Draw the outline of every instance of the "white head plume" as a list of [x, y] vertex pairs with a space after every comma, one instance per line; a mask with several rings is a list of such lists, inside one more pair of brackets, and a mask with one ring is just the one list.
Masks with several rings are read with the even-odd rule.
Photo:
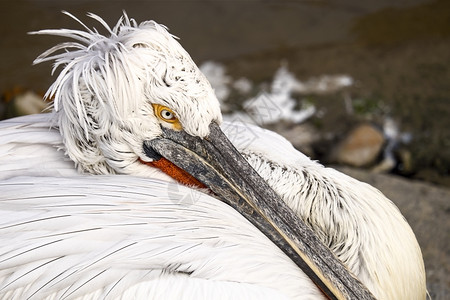
[[61, 66], [62, 70], [56, 80], [46, 93], [46, 98], [54, 98], [54, 109], [68, 155], [77, 163], [79, 169], [97, 174], [116, 173], [141, 173], [136, 163], [138, 158], [149, 160], [143, 155], [142, 140], [154, 138], [161, 130], [153, 114], [152, 102], [170, 107], [176, 114], [185, 131], [192, 135], [203, 137], [208, 134], [208, 126], [211, 121], [221, 122], [221, 117], [219, 104], [209, 83], [186, 52], [165, 27], [153, 21], [149, 21], [138, 24], [124, 13], [115, 26], [111, 28], [98, 16], [89, 13], [88, 16], [96, 20], [107, 30], [108, 36], [100, 34], [96, 29], [90, 29], [70, 13], [63, 12], [82, 24], [86, 30], [58, 29], [40, 30], [31, 34], [45, 34], [67, 37], [75, 40], [56, 45], [39, 56], [34, 62], [35, 64], [47, 61], [54, 61], [53, 73]]

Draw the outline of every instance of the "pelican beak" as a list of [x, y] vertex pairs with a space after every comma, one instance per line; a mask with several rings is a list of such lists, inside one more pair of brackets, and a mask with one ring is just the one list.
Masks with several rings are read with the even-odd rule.
[[315, 235], [311, 229], [297, 216], [247, 162], [215, 123], [211, 123], [209, 136], [203, 139], [192, 136], [183, 131], [179, 131], [163, 128], [163, 137], [144, 142], [144, 151], [153, 158], [161, 156], [185, 171], [194, 177], [213, 192], [216, 197], [230, 205], [244, 216], [268, 237], [298, 265], [315, 283], [329, 299], [375, 299], [369, 292]]

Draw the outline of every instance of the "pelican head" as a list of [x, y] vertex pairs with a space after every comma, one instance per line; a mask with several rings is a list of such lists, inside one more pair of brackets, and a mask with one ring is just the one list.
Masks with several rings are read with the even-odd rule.
[[[81, 171], [94, 174], [128, 174], [177, 181], [200, 188], [205, 188], [216, 197], [228, 203], [248, 219], [277, 245], [332, 299], [372, 299], [372, 295], [320, 241], [307, 225], [288, 208], [279, 195], [288, 194], [284, 199], [290, 199], [289, 194], [302, 195], [303, 191], [274, 191], [249, 164], [220, 130], [219, 126], [222, 121], [219, 103], [209, 83], [188, 54], [164, 26], [151, 21], [138, 24], [124, 13], [112, 29], [98, 16], [92, 14], [88, 15], [101, 23], [107, 32], [105, 36], [94, 29], [90, 29], [75, 17], [66, 13], [81, 24], [85, 30], [58, 29], [37, 31], [33, 34], [47, 34], [71, 38], [73, 41], [60, 44], [43, 53], [34, 62], [54, 61], [53, 73], [60, 68], [60, 73], [46, 94], [46, 98], [52, 98], [56, 125], [62, 135], [66, 153]], [[324, 231], [330, 227], [327, 222], [334, 220], [328, 207], [333, 202], [315, 190], [316, 186], [304, 188], [318, 199], [313, 202], [323, 206], [323, 210], [316, 215], [328, 218], [326, 222], [314, 222]], [[334, 190], [333, 181], [319, 180], [330, 185], [324, 188], [327, 192]], [[358, 246], [337, 244], [338, 252], [347, 247], [353, 249]], [[306, 180], [305, 173], [293, 173], [299, 181]], [[358, 196], [351, 196], [355, 208], [360, 208]], [[355, 227], [360, 220], [364, 221], [367, 216], [362, 215], [355, 219]], [[387, 211], [396, 210], [387, 203]], [[306, 211], [314, 212], [312, 207]], [[355, 257], [362, 256], [354, 252]], [[339, 234], [333, 235], [338, 240]]]
[[[205, 138], [209, 133], [209, 126], [212, 122], [220, 124], [222, 120], [219, 103], [209, 83], [188, 54], [164, 26], [151, 21], [138, 24], [124, 14], [114, 28], [110, 28], [99, 16], [89, 15], [103, 24], [108, 32], [108, 37], [86, 27], [87, 31], [65, 29], [55, 30], [43, 30], [33, 33], [63, 36], [76, 40], [55, 46], [42, 54], [33, 63], [38, 63], [51, 60], [55, 61], [53, 72], [58, 68], [62, 67], [60, 74], [45, 96], [54, 99], [54, 110], [56, 114], [56, 121], [64, 140], [65, 150], [81, 171], [96, 174], [108, 174], [115, 173], [154, 176], [159, 170], [142, 163], [155, 160], [146, 154], [144, 147], [145, 142], [161, 136], [163, 128], [186, 132], [190, 135]], [[67, 51], [56, 54], [60, 49]]]

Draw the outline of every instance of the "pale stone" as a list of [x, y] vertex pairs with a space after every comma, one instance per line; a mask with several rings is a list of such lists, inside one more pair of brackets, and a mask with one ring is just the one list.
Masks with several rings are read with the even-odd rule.
[[298, 124], [291, 128], [287, 128], [279, 131], [281, 135], [291, 142], [295, 148], [299, 150], [304, 154], [311, 157], [314, 156], [314, 152], [313, 145], [315, 143], [319, 140], [320, 136], [319, 132], [310, 124], [305, 123], [303, 124]]
[[39, 95], [31, 91], [26, 92], [18, 95], [13, 99], [14, 103], [15, 112], [17, 116], [41, 113], [48, 107], [49, 103], [43, 100], [42, 96]]
[[349, 132], [349, 133], [339, 144], [336, 148], [332, 156], [336, 162], [356, 167], [362, 167], [370, 165], [374, 163], [382, 150], [385, 140], [382, 132], [369, 124], [361, 124]]

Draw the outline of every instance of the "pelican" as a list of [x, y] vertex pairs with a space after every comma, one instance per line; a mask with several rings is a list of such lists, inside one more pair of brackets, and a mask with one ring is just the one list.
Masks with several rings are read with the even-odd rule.
[[[420, 248], [413, 232], [394, 204], [373, 187], [310, 160], [279, 135], [252, 125], [223, 122], [218, 101], [211, 86], [188, 54], [166, 28], [153, 21], [138, 23], [124, 14], [112, 29], [98, 15], [88, 14], [106, 29], [106, 35], [89, 28], [71, 14], [66, 13], [82, 25], [85, 30], [59, 29], [43, 30], [32, 33], [62, 36], [73, 40], [53, 47], [37, 58], [34, 63], [54, 61], [53, 72], [62, 69], [45, 96], [53, 99], [52, 113], [27, 116], [0, 122], [0, 299], [326, 299], [358, 299], [342, 291], [342, 282], [329, 278], [333, 272], [355, 279], [357, 292], [367, 289], [368, 299], [424, 299], [426, 295], [425, 272]], [[306, 244], [318, 240], [319, 253], [305, 253], [302, 247], [305, 237], [296, 236], [298, 223], [303, 224], [313, 233], [306, 237]], [[230, 141], [237, 133], [256, 137], [248, 146], [235, 149]]]

